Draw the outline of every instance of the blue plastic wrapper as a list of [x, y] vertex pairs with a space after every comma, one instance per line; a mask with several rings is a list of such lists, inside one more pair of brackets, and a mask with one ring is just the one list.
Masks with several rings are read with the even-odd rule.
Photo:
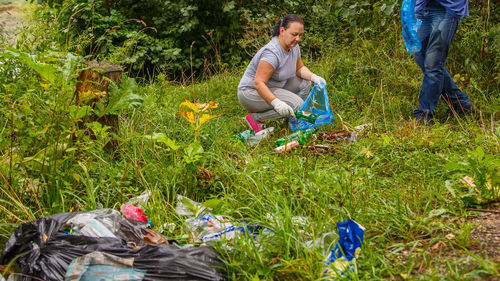
[[401, 14], [402, 34], [403, 40], [405, 44], [407, 52], [413, 53], [421, 51], [421, 43], [418, 39], [417, 32], [421, 24], [421, 20], [416, 18], [415, 13], [415, 0], [404, 0], [401, 9]]
[[300, 110], [313, 113], [318, 114], [318, 118], [317, 118], [315, 123], [313, 124], [304, 120], [298, 120], [293, 117], [290, 121], [290, 127], [292, 131], [301, 130], [305, 130], [312, 127], [318, 127], [327, 124], [331, 124], [334, 120], [333, 111], [331, 110], [325, 84], [324, 83], [320, 89], [319, 85], [315, 84], [312, 89], [303, 105], [301, 106]]
[[345, 275], [345, 271], [352, 272], [354, 269], [354, 262], [359, 257], [364, 237], [365, 228], [353, 220], [350, 219], [344, 222], [338, 222], [337, 226], [339, 234], [339, 239], [334, 248], [330, 250], [325, 263], [326, 267], [324, 274], [326, 276], [332, 276]]

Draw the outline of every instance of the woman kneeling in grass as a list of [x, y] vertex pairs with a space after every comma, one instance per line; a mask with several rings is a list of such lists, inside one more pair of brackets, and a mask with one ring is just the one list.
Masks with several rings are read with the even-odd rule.
[[251, 129], [257, 132], [261, 130], [263, 121], [293, 116], [295, 111], [300, 108], [307, 96], [311, 85], [311, 81], [321, 86], [326, 86], [326, 80], [311, 72], [302, 62], [299, 43], [304, 32], [304, 22], [300, 17], [294, 14], [289, 14], [276, 23], [272, 33], [272, 39], [263, 47], [257, 53], [250, 62], [238, 86], [238, 98], [241, 104], [250, 112], [245, 118]]

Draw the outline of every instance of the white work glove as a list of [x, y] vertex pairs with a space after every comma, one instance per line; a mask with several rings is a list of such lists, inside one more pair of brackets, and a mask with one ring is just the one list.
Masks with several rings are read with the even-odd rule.
[[324, 86], [326, 86], [326, 80], [323, 78], [315, 74], [312, 74], [311, 81], [318, 85], [319, 88], [321, 89], [323, 87], [322, 82], [324, 83]]
[[271, 102], [271, 104], [274, 108], [281, 116], [286, 117], [295, 116], [292, 107], [291, 107], [277, 98]]

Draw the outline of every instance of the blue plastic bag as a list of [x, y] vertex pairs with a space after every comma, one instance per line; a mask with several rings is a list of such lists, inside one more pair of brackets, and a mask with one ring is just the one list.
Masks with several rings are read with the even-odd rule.
[[421, 24], [421, 20], [416, 18], [415, 13], [415, 0], [404, 0], [401, 9], [402, 36], [406, 47], [407, 52], [415, 53], [420, 51], [422, 46], [420, 41], [419, 41], [417, 36], [417, 32]]
[[364, 238], [364, 234], [365, 228], [353, 220], [350, 219], [344, 222], [338, 222], [337, 226], [339, 234], [339, 238], [333, 249], [331, 249], [325, 263], [326, 267], [324, 274], [326, 276], [337, 276], [338, 274], [343, 275], [346, 270], [350, 272], [354, 270], [354, 262], [359, 256]]
[[301, 106], [300, 110], [313, 113], [318, 114], [318, 118], [317, 118], [315, 123], [313, 124], [304, 120], [298, 120], [294, 117], [291, 118], [290, 123], [290, 127], [292, 131], [301, 130], [305, 130], [311, 127], [316, 127], [327, 124], [331, 124], [335, 118], [329, 104], [328, 94], [327, 93], [325, 84], [324, 83], [320, 89], [319, 85], [315, 84], [312, 89], [303, 105]]

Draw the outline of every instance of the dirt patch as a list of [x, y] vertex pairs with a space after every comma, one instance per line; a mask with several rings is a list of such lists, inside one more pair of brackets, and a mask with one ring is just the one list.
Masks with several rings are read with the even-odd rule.
[[8, 5], [10, 6], [4, 6], [0, 7], [0, 13], [4, 13], [9, 12], [9, 11], [14, 9], [14, 11], [17, 7], [13, 5]]
[[[458, 262], [463, 270], [469, 272], [473, 270], [477, 267], [477, 263], [471, 261], [470, 257], [474, 256], [492, 263], [496, 265], [497, 270], [500, 264], [500, 203], [496, 203], [485, 209], [469, 209], [471, 217], [467, 222], [472, 224], [468, 241], [459, 240], [459, 233], [454, 233], [458, 235], [448, 234], [446, 238], [451, 242], [440, 241], [431, 246], [429, 250], [433, 255], [437, 255], [440, 259], [454, 261]], [[499, 280], [497, 276], [483, 276], [480, 280]], [[444, 265], [440, 273], [447, 274], [448, 270]]]
[[23, 3], [14, 2], [16, 3], [12, 3], [0, 5], [0, 33], [7, 45], [15, 45], [17, 36], [20, 28], [22, 28], [25, 17], [24, 11], [22, 8]]
[[[477, 254], [484, 258], [486, 253], [490, 260], [500, 264], [500, 203], [496, 203], [490, 209], [470, 210], [470, 211], [478, 214], [478, 217], [473, 218], [472, 222], [475, 226], [470, 237], [472, 241], [478, 241], [477, 245], [479, 249], [471, 249]], [[482, 249], [484, 251], [477, 251]]]

